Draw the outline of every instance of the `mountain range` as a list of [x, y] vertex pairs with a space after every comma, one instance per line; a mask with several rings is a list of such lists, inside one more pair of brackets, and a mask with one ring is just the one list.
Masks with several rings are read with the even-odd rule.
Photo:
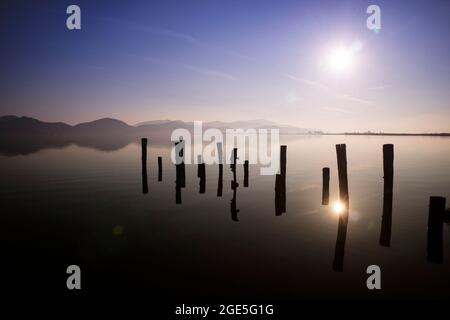
[[[104, 118], [89, 122], [86, 122], [75, 125], [71, 125], [61, 122], [45, 122], [34, 118], [26, 117], [20, 117], [12, 115], [8, 115], [0, 117], [0, 135], [4, 136], [58, 136], [62, 137], [73, 136], [144, 136], [150, 134], [166, 135], [178, 128], [193, 129], [193, 122], [186, 122], [179, 120], [158, 120], [143, 122], [134, 125], [130, 125], [120, 120], [109, 118]], [[292, 126], [280, 125], [274, 122], [265, 120], [251, 120], [247, 121], [224, 122], [220, 121], [204, 122], [203, 129], [216, 128], [221, 130], [230, 129], [275, 129], [279, 129], [281, 134], [320, 134], [320, 130], [300, 128]]]

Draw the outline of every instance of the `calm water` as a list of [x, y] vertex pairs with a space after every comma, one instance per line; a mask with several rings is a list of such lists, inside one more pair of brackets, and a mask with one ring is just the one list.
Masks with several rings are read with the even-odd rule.
[[[45, 287], [50, 294], [65, 294], [66, 267], [71, 264], [80, 265], [82, 272], [82, 295], [177, 297], [186, 299], [204, 297], [296, 298], [389, 297], [450, 297], [450, 226], [444, 223], [444, 264], [433, 264], [426, 260], [428, 207], [429, 195], [440, 195], [450, 199], [450, 139], [435, 137], [389, 137], [303, 136], [282, 138], [287, 147], [286, 214], [275, 216], [275, 176], [259, 176], [259, 167], [250, 165], [249, 188], [243, 188], [243, 166], [238, 166], [239, 187], [236, 195], [239, 223], [231, 220], [230, 205], [233, 194], [230, 185], [232, 175], [228, 165], [224, 166], [223, 197], [217, 197], [218, 166], [206, 166], [206, 193], [200, 194], [196, 165], [186, 166], [186, 188], [182, 189], [182, 204], [175, 204], [175, 168], [169, 161], [169, 146], [149, 144], [148, 174], [149, 194], [142, 195], [140, 143], [124, 144], [120, 149], [87, 147], [72, 145], [21, 152], [4, 152], [0, 157], [2, 216], [6, 223], [2, 232], [6, 240], [6, 259], [2, 259], [7, 272], [6, 284], [21, 294]], [[347, 143], [350, 208], [343, 272], [332, 271], [339, 216], [331, 209], [338, 196], [338, 186], [335, 143]], [[383, 203], [383, 170], [382, 147], [384, 143], [393, 143], [395, 148], [394, 197], [390, 248], [379, 246]], [[375, 292], [366, 290], [366, 267], [372, 264], [380, 265], [382, 273], [382, 290]], [[322, 206], [322, 167], [331, 167], [330, 205]], [[157, 156], [163, 156], [163, 182], [157, 182]]]

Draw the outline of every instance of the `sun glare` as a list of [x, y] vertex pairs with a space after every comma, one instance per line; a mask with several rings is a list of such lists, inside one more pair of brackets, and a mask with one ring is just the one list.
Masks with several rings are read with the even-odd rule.
[[338, 201], [334, 203], [333, 208], [334, 212], [338, 215], [339, 215], [344, 211], [345, 207], [345, 205], [341, 202]]
[[354, 58], [353, 50], [349, 48], [342, 47], [338, 47], [331, 51], [329, 54], [327, 62], [328, 62], [328, 66], [332, 69], [339, 72], [343, 72], [349, 70], [353, 62]]

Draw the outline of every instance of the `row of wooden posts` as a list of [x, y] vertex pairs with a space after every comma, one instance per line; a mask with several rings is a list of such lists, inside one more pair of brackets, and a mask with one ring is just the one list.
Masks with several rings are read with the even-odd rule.
[[[144, 195], [148, 193], [147, 168], [147, 148], [148, 138], [141, 138], [142, 171], [143, 191]], [[198, 156], [198, 164], [197, 177], [199, 177], [201, 181], [200, 184], [201, 184], [200, 193], [204, 193], [205, 182], [206, 174], [206, 170], [205, 163], [202, 162], [201, 156]], [[185, 186], [185, 170], [184, 161], [180, 162], [182, 163], [176, 165], [176, 176], [182, 179], [176, 179], [181, 181], [182, 188]], [[243, 165], [244, 167], [244, 187], [248, 187], [249, 183], [249, 161], [245, 160]], [[235, 164], [237, 161], [237, 148], [234, 148], [233, 153], [234, 161], [231, 167], [233, 174], [233, 181], [236, 182], [237, 180], [236, 175]], [[162, 157], [158, 155], [158, 181], [162, 181]], [[223, 164], [219, 162], [219, 180], [223, 182]], [[180, 156], [183, 157], [183, 148], [180, 151]], [[221, 191], [218, 192], [218, 196], [222, 196]], [[178, 142], [174, 144], [178, 146]], [[286, 155], [284, 152], [284, 158]], [[284, 172], [285, 170], [285, 164], [284, 166]]]
[[[337, 144], [336, 149], [339, 186], [339, 199], [343, 206], [343, 211], [339, 216], [338, 229], [333, 267], [334, 271], [342, 271], [349, 213], [349, 197], [346, 144]], [[443, 263], [443, 228], [444, 218], [448, 211], [446, 211], [446, 198], [438, 196], [430, 196], [429, 207], [427, 237], [427, 261], [435, 263]], [[384, 184], [382, 221], [379, 242], [381, 246], [390, 247], [391, 238], [394, 174], [394, 144], [383, 144], [383, 172]], [[280, 173], [275, 176], [275, 214], [280, 215], [286, 212], [286, 166], [287, 146], [283, 144], [280, 148]], [[230, 208], [232, 220], [238, 222], [238, 211], [236, 202], [238, 183], [236, 174], [237, 148], [233, 148], [232, 159], [230, 167], [233, 177], [230, 185], [233, 192]], [[184, 161], [176, 165], [176, 203], [181, 205], [181, 188], [185, 188], [186, 184]], [[322, 205], [329, 205], [330, 168], [325, 166], [322, 170]], [[147, 138], [142, 138], [141, 142], [142, 148], [142, 171], [143, 193], [148, 193], [147, 172]], [[200, 180], [199, 193], [205, 193], [206, 179], [206, 172], [205, 165], [199, 155], [197, 175]], [[221, 197], [223, 189], [223, 169], [221, 144], [218, 144], [219, 162], [219, 174], [217, 196]], [[244, 163], [244, 188], [249, 186], [249, 163], [247, 159]], [[158, 156], [158, 181], [162, 181], [162, 157]], [[180, 158], [184, 159], [184, 151], [182, 147], [178, 150]], [[174, 145], [178, 146], [179, 142]]]
[[[338, 168], [339, 186], [339, 198], [344, 207], [344, 211], [339, 217], [338, 231], [333, 268], [336, 271], [343, 271], [343, 260], [348, 220], [349, 210], [349, 199], [346, 150], [346, 144], [337, 144], [336, 148]], [[446, 215], [450, 215], [449, 211], [446, 211], [446, 198], [439, 196], [430, 196], [429, 201], [429, 207], [427, 233], [427, 261], [434, 263], [443, 263], [443, 226]], [[379, 243], [381, 246], [390, 247], [391, 239], [392, 216], [393, 200], [394, 174], [394, 144], [383, 144], [383, 170], [384, 176], [383, 209], [380, 238]], [[323, 185], [322, 204], [328, 204], [329, 198], [329, 192], [330, 168], [323, 168]]]

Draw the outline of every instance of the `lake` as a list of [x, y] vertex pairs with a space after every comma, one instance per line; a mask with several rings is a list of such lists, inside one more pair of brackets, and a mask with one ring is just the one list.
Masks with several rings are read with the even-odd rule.
[[[116, 297], [149, 296], [164, 299], [228, 298], [277, 299], [322, 298], [450, 298], [450, 225], [444, 223], [444, 251], [442, 264], [427, 262], [427, 228], [429, 196], [450, 197], [450, 138], [440, 137], [380, 136], [281, 136], [282, 143], [287, 145], [286, 212], [277, 216], [275, 209], [275, 176], [260, 176], [258, 165], [250, 165], [248, 188], [243, 185], [244, 170], [242, 164], [237, 167], [238, 186], [235, 197], [238, 221], [234, 221], [230, 212], [233, 195], [230, 166], [224, 164], [222, 197], [217, 197], [218, 165], [206, 166], [206, 184], [204, 193], [200, 193], [196, 165], [186, 165], [186, 187], [181, 189], [181, 204], [176, 202], [176, 168], [170, 161], [170, 144], [153, 145], [150, 136], [148, 154], [148, 194], [142, 194], [140, 141], [113, 147], [66, 145], [0, 151], [2, 215], [6, 223], [2, 233], [6, 241], [6, 260], [2, 258], [6, 285], [13, 294], [31, 293], [42, 289], [50, 295], [70, 294], [66, 288], [66, 266], [73, 264], [81, 267], [83, 295]], [[348, 174], [350, 204], [342, 272], [333, 270], [339, 215], [332, 209], [339, 196], [336, 153], [335, 146], [338, 142], [347, 144]], [[379, 245], [383, 210], [383, 160], [382, 145], [392, 143], [395, 149], [392, 221], [389, 247]], [[368, 290], [366, 286], [368, 265], [378, 265], [381, 269], [382, 290]], [[330, 205], [322, 205], [322, 167], [330, 167]], [[157, 156], [163, 156], [163, 181], [158, 181]]]

